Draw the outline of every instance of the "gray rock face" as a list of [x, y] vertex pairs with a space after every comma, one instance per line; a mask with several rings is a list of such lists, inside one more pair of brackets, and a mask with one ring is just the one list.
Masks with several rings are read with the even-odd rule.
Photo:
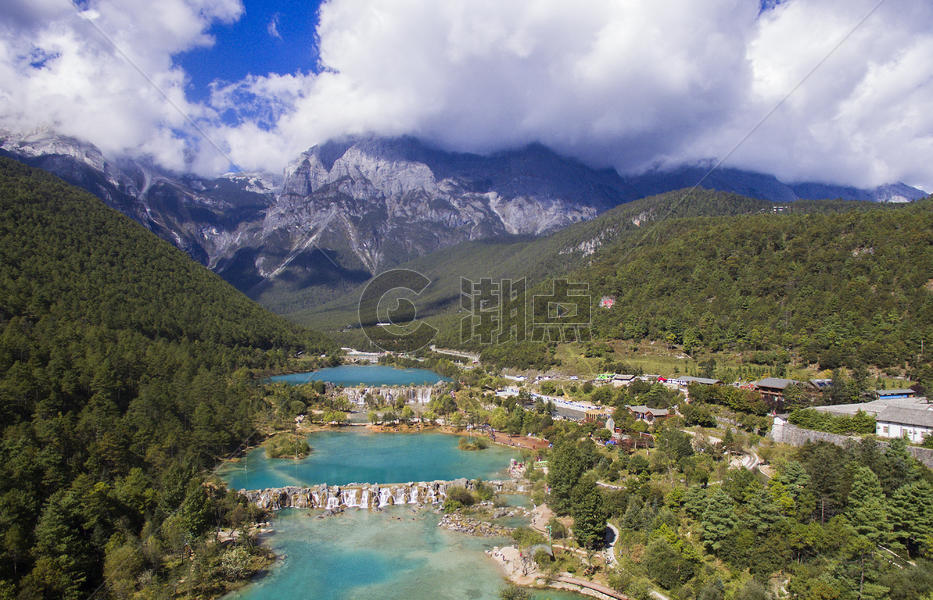
[[[91, 144], [41, 131], [25, 135], [0, 131], [0, 152], [49, 171], [89, 191], [185, 251], [243, 291], [281, 313], [289, 313], [370, 278], [372, 274], [408, 260], [461, 242], [505, 235], [541, 235], [593, 216], [624, 201], [694, 185], [706, 170], [696, 167], [623, 178], [610, 169], [598, 170], [560, 156], [539, 145], [486, 156], [438, 151], [412, 138], [366, 138], [332, 142], [310, 148], [289, 164], [281, 177], [262, 173], [229, 174], [213, 179], [174, 174], [138, 160], [110, 160]], [[836, 197], [901, 201], [923, 196], [923, 192], [899, 183], [867, 191], [819, 184], [786, 185], [771, 176], [721, 168], [704, 180], [704, 186], [782, 202], [802, 197]]]
[[360, 139], [313, 147], [289, 164], [281, 178], [259, 173], [226, 175], [212, 180], [173, 174], [136, 160], [108, 161], [95, 147], [70, 138], [41, 133], [26, 136], [0, 133], [0, 150], [88, 190], [185, 251], [255, 298], [271, 289], [286, 288], [291, 292], [317, 287], [338, 287], [363, 281], [374, 273], [414, 257], [460, 242], [508, 234], [539, 235], [592, 216], [625, 200], [619, 177], [613, 172], [594, 170], [538, 147], [489, 157], [453, 154], [430, 149], [414, 139]]

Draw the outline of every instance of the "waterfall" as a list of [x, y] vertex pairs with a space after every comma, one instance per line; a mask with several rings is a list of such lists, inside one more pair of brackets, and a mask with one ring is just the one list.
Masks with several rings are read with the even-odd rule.
[[[260, 490], [240, 490], [240, 494], [246, 497], [249, 502], [264, 509], [278, 510], [291, 507], [334, 510], [341, 507], [374, 508], [382, 508], [389, 505], [423, 504], [428, 505], [438, 504], [445, 500], [447, 485], [468, 485], [464, 479], [448, 482], [441, 481], [401, 483], [383, 487], [378, 484], [355, 484], [350, 487], [328, 486], [324, 484], [308, 488], [293, 486]], [[512, 480], [488, 482], [498, 491], [519, 491], [523, 488]]]
[[298, 490], [294, 492], [289, 494], [291, 498], [291, 506], [297, 508], [309, 508], [309, 496], [306, 490]]
[[379, 496], [379, 507], [381, 508], [388, 505], [391, 498], [391, 490], [388, 488], [381, 488]]
[[342, 493], [342, 500], [343, 504], [347, 507], [356, 507], [361, 506], [357, 502], [357, 495], [360, 490], [354, 489], [350, 490], [344, 490]]

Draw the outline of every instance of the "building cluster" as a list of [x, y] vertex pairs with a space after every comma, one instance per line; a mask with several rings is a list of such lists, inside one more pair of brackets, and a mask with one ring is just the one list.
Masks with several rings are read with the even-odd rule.
[[344, 352], [345, 360], [349, 362], [358, 363], [370, 363], [375, 364], [383, 357], [387, 355], [387, 352], [367, 352], [361, 351], [348, 347], [343, 347], [340, 349]]
[[[912, 388], [873, 391], [876, 400], [861, 403], [816, 407], [817, 410], [840, 415], [853, 415], [860, 410], [875, 417], [878, 436], [888, 438], [907, 437], [912, 443], [922, 443], [925, 437], [933, 434], [933, 405], [924, 397], [918, 397]], [[766, 377], [757, 381], [732, 384], [737, 387], [757, 392], [762, 400], [777, 413], [783, 411], [791, 388], [795, 386], [805, 392], [827, 392], [832, 386], [832, 379], [816, 379], [802, 381], [786, 378]], [[563, 397], [543, 395], [531, 392], [532, 399], [550, 402], [554, 405], [554, 417], [577, 421], [593, 422], [603, 425], [611, 431], [615, 429], [611, 408], [597, 406], [591, 403], [569, 400]], [[689, 385], [723, 385], [719, 379], [684, 375], [668, 378], [655, 374], [634, 375], [630, 374], [602, 373], [593, 378], [592, 383], [599, 385], [627, 386], [636, 381], [658, 383], [684, 393], [689, 401]], [[639, 405], [625, 406], [636, 420], [652, 425], [672, 415], [671, 411]], [[497, 392], [499, 396], [517, 395], [519, 390], [516, 386]], [[512, 380], [520, 383], [525, 381], [525, 376], [508, 376]], [[552, 378], [538, 375], [533, 382], [545, 381]]]

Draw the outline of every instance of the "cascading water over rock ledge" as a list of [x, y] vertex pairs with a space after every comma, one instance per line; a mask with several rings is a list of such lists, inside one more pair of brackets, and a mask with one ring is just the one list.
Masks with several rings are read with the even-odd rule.
[[[298, 508], [335, 510], [343, 508], [356, 508], [377, 509], [393, 505], [413, 505], [422, 506], [442, 503], [447, 498], [447, 490], [451, 487], [475, 488], [474, 481], [463, 479], [448, 481], [414, 482], [395, 484], [350, 484], [343, 486], [330, 486], [323, 484], [311, 487], [291, 486], [258, 490], [240, 490], [240, 494], [258, 507], [267, 510], [279, 510], [287, 508]], [[497, 492], [515, 492], [518, 484], [514, 480], [486, 481]]]

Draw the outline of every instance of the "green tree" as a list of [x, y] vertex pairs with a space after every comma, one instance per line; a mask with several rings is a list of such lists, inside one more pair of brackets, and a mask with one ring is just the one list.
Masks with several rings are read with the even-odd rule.
[[235, 581], [241, 579], [250, 572], [251, 556], [243, 546], [236, 546], [221, 554], [220, 565], [221, 569], [228, 580]]
[[701, 588], [697, 596], [697, 600], [724, 600], [725, 596], [725, 588], [722, 582], [722, 580], [717, 577], [707, 581]]
[[714, 553], [718, 553], [722, 548], [723, 544], [737, 523], [734, 516], [735, 506], [731, 498], [720, 488], [716, 488], [708, 497], [705, 508], [701, 517], [702, 538], [704, 542]]
[[414, 412], [412, 408], [408, 406], [404, 406], [401, 412], [400, 416], [402, 420], [406, 423], [410, 423], [414, 416]]
[[547, 481], [550, 488], [549, 506], [558, 514], [567, 514], [571, 508], [571, 493], [582, 475], [591, 465], [577, 444], [571, 441], [562, 441], [552, 450], [549, 460]]
[[864, 536], [874, 543], [882, 543], [886, 541], [891, 530], [888, 518], [888, 507], [879, 480], [872, 470], [865, 466], [859, 465], [854, 467], [852, 483], [848, 499], [848, 505], [846, 515], [859, 535]]
[[212, 504], [203, 485], [199, 481], [194, 481], [189, 485], [188, 490], [179, 512], [180, 522], [186, 534], [192, 539], [198, 537], [210, 528], [213, 509]]
[[897, 489], [892, 496], [890, 502], [890, 520], [895, 538], [906, 546], [911, 555], [917, 555], [925, 538], [933, 539], [933, 487], [928, 481], [919, 481], [904, 485]]
[[672, 589], [684, 583], [693, 577], [698, 570], [701, 562], [701, 555], [688, 543], [679, 537], [665, 525], [661, 525], [652, 535], [646, 550], [644, 563], [647, 571], [651, 578], [667, 589]]
[[734, 597], [734, 600], [769, 600], [770, 595], [766, 586], [754, 579], [751, 579], [742, 587], [737, 591]]
[[574, 520], [573, 533], [575, 538], [583, 547], [592, 549], [601, 546], [605, 538], [606, 526], [606, 516], [601, 495], [594, 475], [590, 474], [580, 479], [572, 491], [572, 500], [571, 513]]
[[502, 407], [498, 407], [494, 409], [489, 418], [489, 423], [496, 431], [504, 431], [508, 425], [508, 412]]
[[781, 515], [770, 494], [760, 485], [750, 486], [745, 495], [746, 502], [744, 506], [745, 514], [744, 525], [752, 529], [759, 535], [768, 535], [775, 523], [780, 520]]

